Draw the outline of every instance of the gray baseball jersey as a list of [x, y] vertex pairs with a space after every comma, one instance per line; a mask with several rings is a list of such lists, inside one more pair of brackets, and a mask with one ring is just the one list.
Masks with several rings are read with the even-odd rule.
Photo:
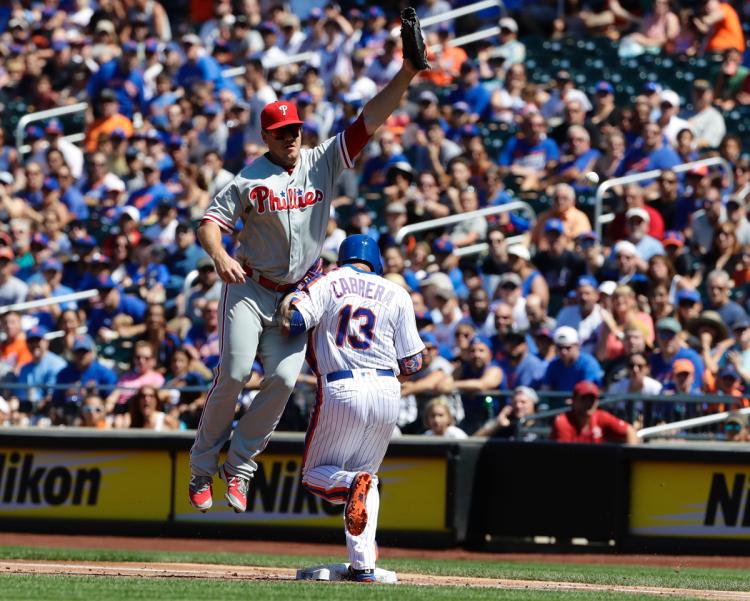
[[[225, 231], [233, 232], [236, 222], [242, 221], [237, 258], [262, 275], [278, 283], [295, 283], [301, 280], [318, 257], [324, 241], [335, 181], [342, 170], [353, 166], [353, 159], [369, 139], [361, 116], [347, 130], [312, 149], [302, 149], [294, 167], [287, 171], [264, 156], [242, 170], [214, 199], [204, 215], [204, 219], [215, 223]], [[279, 420], [300, 371], [305, 356], [305, 337], [284, 337], [278, 328], [276, 309], [284, 293], [267, 289], [250, 277], [242, 284], [224, 284], [219, 312], [220, 324], [220, 360], [214, 382], [209, 392], [191, 453], [191, 473], [202, 476], [211, 476], [217, 472], [219, 453], [232, 430], [235, 402], [251, 372], [253, 362], [259, 355], [265, 370], [263, 387], [234, 429], [229, 450], [224, 466], [228, 473], [250, 478], [257, 467], [254, 457], [263, 450]]]
[[348, 131], [337, 134], [312, 149], [301, 149], [299, 159], [290, 172], [263, 156], [245, 168], [215, 197], [204, 215], [204, 219], [213, 221], [226, 231], [232, 231], [235, 223], [242, 218], [244, 224], [239, 236], [238, 260], [247, 262], [253, 269], [278, 282], [293, 283], [301, 279], [320, 254], [325, 235], [336, 180], [343, 169], [352, 167], [353, 163], [347, 149]]

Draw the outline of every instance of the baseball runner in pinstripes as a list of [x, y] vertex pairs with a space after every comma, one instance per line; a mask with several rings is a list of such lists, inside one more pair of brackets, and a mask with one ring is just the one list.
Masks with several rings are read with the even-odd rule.
[[[193, 507], [205, 512], [212, 506], [212, 480], [217, 472], [227, 485], [226, 501], [238, 512], [246, 511], [248, 483], [257, 468], [254, 458], [264, 449], [282, 413], [300, 371], [305, 355], [305, 337], [284, 338], [279, 331], [277, 308], [286, 293], [305, 284], [316, 272], [329, 216], [334, 184], [343, 169], [353, 167], [353, 160], [398, 105], [417, 71], [407, 59], [398, 73], [364, 108], [358, 119], [343, 132], [311, 149], [301, 149], [301, 125], [295, 104], [281, 100], [267, 105], [261, 113], [262, 135], [269, 151], [243, 170], [212, 200], [198, 229], [199, 240], [216, 265], [217, 272], [224, 283], [220, 307], [220, 362], [206, 401], [190, 457], [191, 477], [188, 496]], [[231, 434], [236, 400], [250, 374], [256, 352], [262, 360], [266, 374], [260, 391], [236, 426], [224, 465], [218, 466], [219, 453]], [[243, 223], [236, 260], [222, 247], [221, 232], [231, 232], [240, 218]]]
[[375, 540], [379, 502], [377, 474], [396, 424], [400, 400], [400, 382], [396, 376], [404, 377], [421, 370], [424, 345], [418, 333], [412, 301], [403, 288], [381, 277], [382, 265], [376, 241], [366, 235], [355, 235], [343, 240], [339, 252], [339, 268], [312, 280], [304, 292], [293, 292], [281, 307], [284, 328], [288, 319], [291, 339], [314, 326], [308, 348], [311, 364], [318, 378], [318, 396], [306, 437], [302, 471], [302, 484], [313, 493], [333, 503], [346, 503], [344, 516], [347, 547], [351, 565], [351, 576], [358, 581], [373, 581], [377, 550]]

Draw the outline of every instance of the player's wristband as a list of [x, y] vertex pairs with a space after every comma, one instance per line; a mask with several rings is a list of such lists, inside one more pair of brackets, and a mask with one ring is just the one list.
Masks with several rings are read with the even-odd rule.
[[300, 312], [296, 308], [292, 310], [290, 320], [289, 335], [292, 336], [304, 333], [307, 329], [304, 318]]

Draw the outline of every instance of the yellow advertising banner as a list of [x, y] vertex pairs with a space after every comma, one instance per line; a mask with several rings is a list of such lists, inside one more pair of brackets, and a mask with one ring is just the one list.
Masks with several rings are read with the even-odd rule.
[[[215, 477], [213, 490], [214, 506], [208, 513], [200, 514], [189, 505], [187, 493], [190, 473], [188, 452], [177, 453], [175, 521], [179, 523], [235, 523], [243, 525], [290, 526], [329, 528], [342, 527], [343, 504], [333, 505], [313, 495], [301, 486], [301, 458], [298, 454], [288, 455], [265, 453], [258, 458], [258, 469], [250, 485], [247, 511], [243, 514], [236, 514], [224, 499], [224, 483]], [[418, 530], [434, 532], [449, 532], [445, 525], [447, 479], [446, 460], [442, 458], [391, 457], [385, 459], [379, 473], [380, 507], [378, 525], [380, 530]]]
[[750, 539], [750, 467], [733, 464], [711, 464], [672, 462], [649, 462], [637, 461], [632, 464], [631, 489], [630, 534], [639, 536], [741, 539]]
[[169, 452], [129, 450], [84, 450], [14, 449], [0, 448], [0, 519], [16, 518], [167, 521], [170, 512], [171, 464]]

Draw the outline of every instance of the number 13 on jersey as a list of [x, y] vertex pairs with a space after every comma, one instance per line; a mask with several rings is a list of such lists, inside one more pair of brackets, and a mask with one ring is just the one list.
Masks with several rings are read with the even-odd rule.
[[346, 305], [340, 310], [335, 342], [338, 347], [343, 347], [346, 343], [353, 348], [359, 350], [365, 350], [370, 347], [374, 336], [374, 329], [376, 317], [370, 309], [363, 307], [353, 309], [352, 305]]

